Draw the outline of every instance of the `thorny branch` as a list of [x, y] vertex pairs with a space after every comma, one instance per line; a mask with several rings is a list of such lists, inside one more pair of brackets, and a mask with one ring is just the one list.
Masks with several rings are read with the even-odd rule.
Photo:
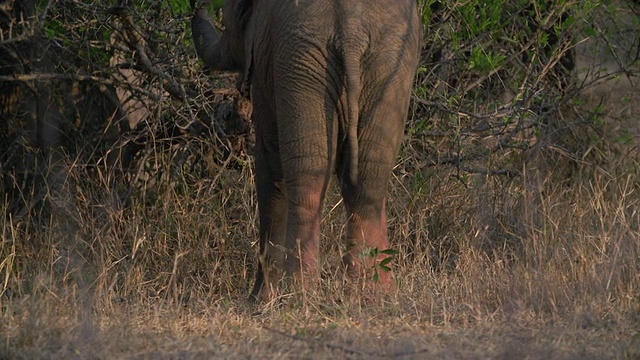
[[143, 37], [142, 32], [135, 24], [132, 19], [128, 9], [121, 7], [114, 8], [114, 10], [123, 25], [126, 38], [134, 50], [135, 48], [135, 54], [143, 68], [146, 72], [158, 76], [162, 81], [162, 83], [168, 92], [174, 97], [180, 100], [185, 100], [187, 97], [184, 87], [180, 84], [171, 76], [152, 64], [145, 47], [146, 42]]

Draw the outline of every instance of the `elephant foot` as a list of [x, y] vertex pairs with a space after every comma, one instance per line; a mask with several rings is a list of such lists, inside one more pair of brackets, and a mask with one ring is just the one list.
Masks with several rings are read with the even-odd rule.
[[277, 302], [296, 294], [304, 294], [317, 288], [319, 281], [319, 276], [317, 271], [312, 271], [302, 270], [299, 268], [283, 270], [279, 267], [270, 266], [266, 271], [261, 271], [265, 268], [260, 269], [256, 276], [256, 280], [248, 300], [253, 303], [266, 303]]
[[391, 257], [385, 254], [372, 254], [369, 252], [363, 255], [363, 251], [360, 251], [357, 257], [353, 255], [353, 251], [346, 255], [344, 261], [347, 267], [347, 274], [353, 283], [366, 294], [374, 295], [394, 294], [396, 291], [396, 283], [392, 272], [388, 266], [390, 260], [385, 260]]

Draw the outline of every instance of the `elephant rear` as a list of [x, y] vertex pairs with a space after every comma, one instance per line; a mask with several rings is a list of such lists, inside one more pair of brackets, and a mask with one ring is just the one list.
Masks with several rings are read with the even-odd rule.
[[[374, 0], [342, 1], [293, 0], [279, 2], [272, 0], [264, 10], [270, 13], [264, 20], [270, 27], [257, 35], [255, 55], [254, 95], [257, 133], [263, 139], [264, 151], [269, 152], [269, 143], [277, 145], [277, 155], [269, 160], [269, 156], [260, 155], [260, 163], [271, 162], [278, 165], [262, 170], [276, 175], [274, 182], [282, 184], [287, 214], [277, 221], [271, 212], [264, 230], [262, 276], [269, 284], [275, 276], [264, 269], [284, 269], [284, 274], [295, 278], [306, 272], [316, 279], [322, 204], [332, 173], [337, 173], [347, 214], [347, 254], [344, 260], [350, 273], [357, 279], [375, 279], [374, 287], [393, 288], [392, 275], [385, 271], [378, 272], [376, 266], [388, 255], [378, 252], [373, 257], [363, 256], [373, 249], [384, 250], [389, 248], [386, 217], [386, 196], [388, 183], [402, 141], [415, 72], [419, 62], [422, 28], [415, 0]], [[267, 213], [283, 208], [271, 199], [265, 199]], [[281, 231], [272, 231], [280, 225], [285, 228]], [[254, 294], [258, 293], [260, 284], [255, 286]], [[289, 3], [287, 7], [275, 4]]]
[[[387, 256], [378, 252], [389, 248], [386, 217], [386, 196], [389, 179], [402, 141], [415, 73], [418, 66], [421, 45], [422, 27], [418, 14], [416, 1], [361, 1], [345, 6], [344, 25], [340, 25], [336, 44], [342, 57], [344, 73], [344, 89], [340, 104], [347, 104], [338, 114], [342, 114], [345, 132], [339, 135], [339, 139], [336, 166], [348, 218], [347, 243], [350, 249], [344, 259], [351, 272], [364, 279], [373, 277], [380, 282], [373, 287], [394, 287], [390, 273], [378, 270], [378, 265]], [[377, 249], [373, 258], [362, 254], [371, 254], [371, 249]]]
[[393, 288], [392, 276], [386, 272], [378, 272], [376, 266], [387, 256], [382, 251], [389, 247], [386, 223], [386, 192], [390, 175], [402, 140], [415, 71], [418, 65], [422, 30], [416, 0], [226, 0], [224, 18], [226, 30], [220, 35], [202, 10], [197, 11], [192, 22], [197, 52], [209, 67], [239, 70], [245, 83], [250, 85], [256, 135], [255, 171], [260, 219], [260, 264], [252, 294], [255, 298], [265, 289], [281, 288], [280, 281], [308, 286], [318, 278], [318, 267], [321, 212], [326, 191], [334, 171], [338, 175], [347, 215], [347, 255], [344, 259], [351, 273], [373, 285]]
[[[387, 167], [393, 167], [402, 138], [414, 76], [419, 61], [422, 27], [418, 15], [416, 1], [386, 1], [335, 2], [340, 4], [332, 53], [337, 54], [336, 62], [342, 65], [343, 72], [342, 111], [341, 123], [346, 131], [338, 137], [345, 142], [339, 145], [337, 168], [343, 186], [349, 187], [354, 191], [372, 178], [388, 178]], [[375, 181], [372, 186], [383, 186], [376, 191], [386, 192], [386, 186]], [[359, 175], [361, 165], [364, 175]], [[391, 150], [379, 151], [380, 147]]]
[[[332, 125], [325, 136], [337, 138], [331, 143], [328, 156], [345, 186], [356, 187], [362, 178], [360, 168], [368, 163], [360, 164], [362, 157], [375, 157], [370, 161], [381, 162], [388, 166], [393, 165], [402, 137], [414, 76], [419, 61], [422, 27], [415, 0], [361, 0], [351, 1], [337, 0], [329, 1], [307, 0], [266, 0], [264, 10], [268, 14], [263, 18], [271, 27], [268, 32], [257, 34], [256, 53], [262, 61], [256, 64], [258, 80], [270, 98], [271, 110], [280, 118], [287, 118], [286, 122], [304, 121], [316, 123], [321, 120], [308, 120], [319, 116]], [[368, 176], [389, 177], [384, 170], [365, 170]], [[296, 104], [319, 113], [314, 114], [298, 109], [296, 114], [290, 114]], [[379, 146], [390, 149], [381, 154], [372, 149]]]

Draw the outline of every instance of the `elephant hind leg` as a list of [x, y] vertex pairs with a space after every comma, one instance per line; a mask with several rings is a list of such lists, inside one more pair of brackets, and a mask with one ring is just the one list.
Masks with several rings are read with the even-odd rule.
[[367, 282], [376, 282], [386, 288], [393, 287], [393, 278], [391, 273], [383, 270], [379, 263], [389, 256], [379, 252], [389, 249], [386, 220], [385, 203], [384, 195], [374, 194], [369, 194], [365, 191], [345, 190], [343, 186], [343, 191], [348, 219], [347, 236], [348, 252], [343, 259], [351, 276], [361, 278]]
[[276, 85], [278, 114], [278, 126], [280, 153], [287, 199], [287, 224], [285, 244], [286, 256], [284, 263], [284, 272], [286, 277], [291, 278], [300, 285], [307, 288], [319, 278], [318, 264], [319, 256], [320, 226], [324, 197], [333, 172], [337, 139], [337, 120], [329, 96], [323, 93], [325, 87], [321, 84], [310, 84], [310, 90], [300, 91], [301, 81], [291, 69], [285, 68], [279, 72], [278, 81]]
[[[287, 232], [285, 247], [288, 251], [284, 264], [284, 269], [287, 276], [313, 283], [318, 276], [318, 267], [320, 226], [323, 201], [330, 176], [327, 170], [328, 166], [322, 166], [320, 172], [298, 171], [289, 180], [287, 184], [288, 203]], [[299, 276], [306, 275], [303, 279]]]
[[254, 285], [251, 292], [249, 297], [249, 301], [254, 302], [259, 301], [261, 296], [265, 295], [263, 289], [266, 285], [266, 281], [262, 261], [258, 261], [258, 268], [256, 272]]
[[255, 179], [259, 212], [259, 235], [260, 253], [258, 267], [253, 288], [249, 300], [271, 299], [271, 291], [276, 285], [279, 280], [279, 270], [284, 264], [284, 254], [282, 250], [285, 242], [287, 223], [287, 199], [280, 155], [278, 145], [278, 136], [275, 116], [268, 110], [267, 101], [259, 94], [253, 97], [254, 107], [254, 119], [256, 134], [255, 157]]
[[350, 273], [364, 276], [366, 281], [375, 280], [385, 287], [393, 288], [393, 277], [383, 262], [389, 255], [380, 252], [390, 249], [387, 231], [386, 204], [386, 196], [388, 183], [403, 134], [403, 118], [391, 99], [386, 99], [389, 103], [382, 102], [372, 111], [365, 111], [361, 121], [358, 169], [358, 177], [354, 180], [348, 177], [350, 163], [347, 158], [339, 159], [337, 172], [340, 178], [342, 195], [344, 199], [348, 219], [347, 242], [350, 249], [344, 259]]

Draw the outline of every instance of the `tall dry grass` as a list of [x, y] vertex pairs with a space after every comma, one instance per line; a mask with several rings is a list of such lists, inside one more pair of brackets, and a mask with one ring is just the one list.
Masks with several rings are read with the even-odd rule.
[[[67, 201], [65, 192], [49, 193], [51, 206], [19, 219], [3, 218], [0, 254], [2, 316], [0, 353], [6, 358], [112, 358], [307, 357], [434, 356], [448, 358], [509, 357], [526, 353], [531, 357], [592, 358], [608, 357], [637, 358], [640, 305], [640, 208], [637, 145], [613, 143], [598, 148], [599, 164], [575, 161], [562, 155], [541, 153], [524, 161], [518, 177], [480, 173], [459, 178], [456, 166], [420, 167], [411, 140], [406, 145], [390, 186], [389, 227], [394, 249], [399, 252], [394, 267], [399, 293], [378, 302], [365, 302], [342, 282], [340, 262], [344, 233], [344, 216], [336, 189], [327, 198], [323, 228], [323, 280], [317, 290], [291, 298], [284, 306], [271, 304], [252, 306], [245, 301], [256, 264], [257, 214], [249, 157], [239, 169], [221, 168], [215, 179], [193, 179], [181, 174], [176, 181], [158, 181], [148, 188], [141, 184], [125, 206], [119, 201], [116, 189], [72, 163], [64, 163], [74, 201]], [[152, 161], [171, 163], [160, 150]], [[619, 129], [613, 128], [608, 138], [613, 139]]]

